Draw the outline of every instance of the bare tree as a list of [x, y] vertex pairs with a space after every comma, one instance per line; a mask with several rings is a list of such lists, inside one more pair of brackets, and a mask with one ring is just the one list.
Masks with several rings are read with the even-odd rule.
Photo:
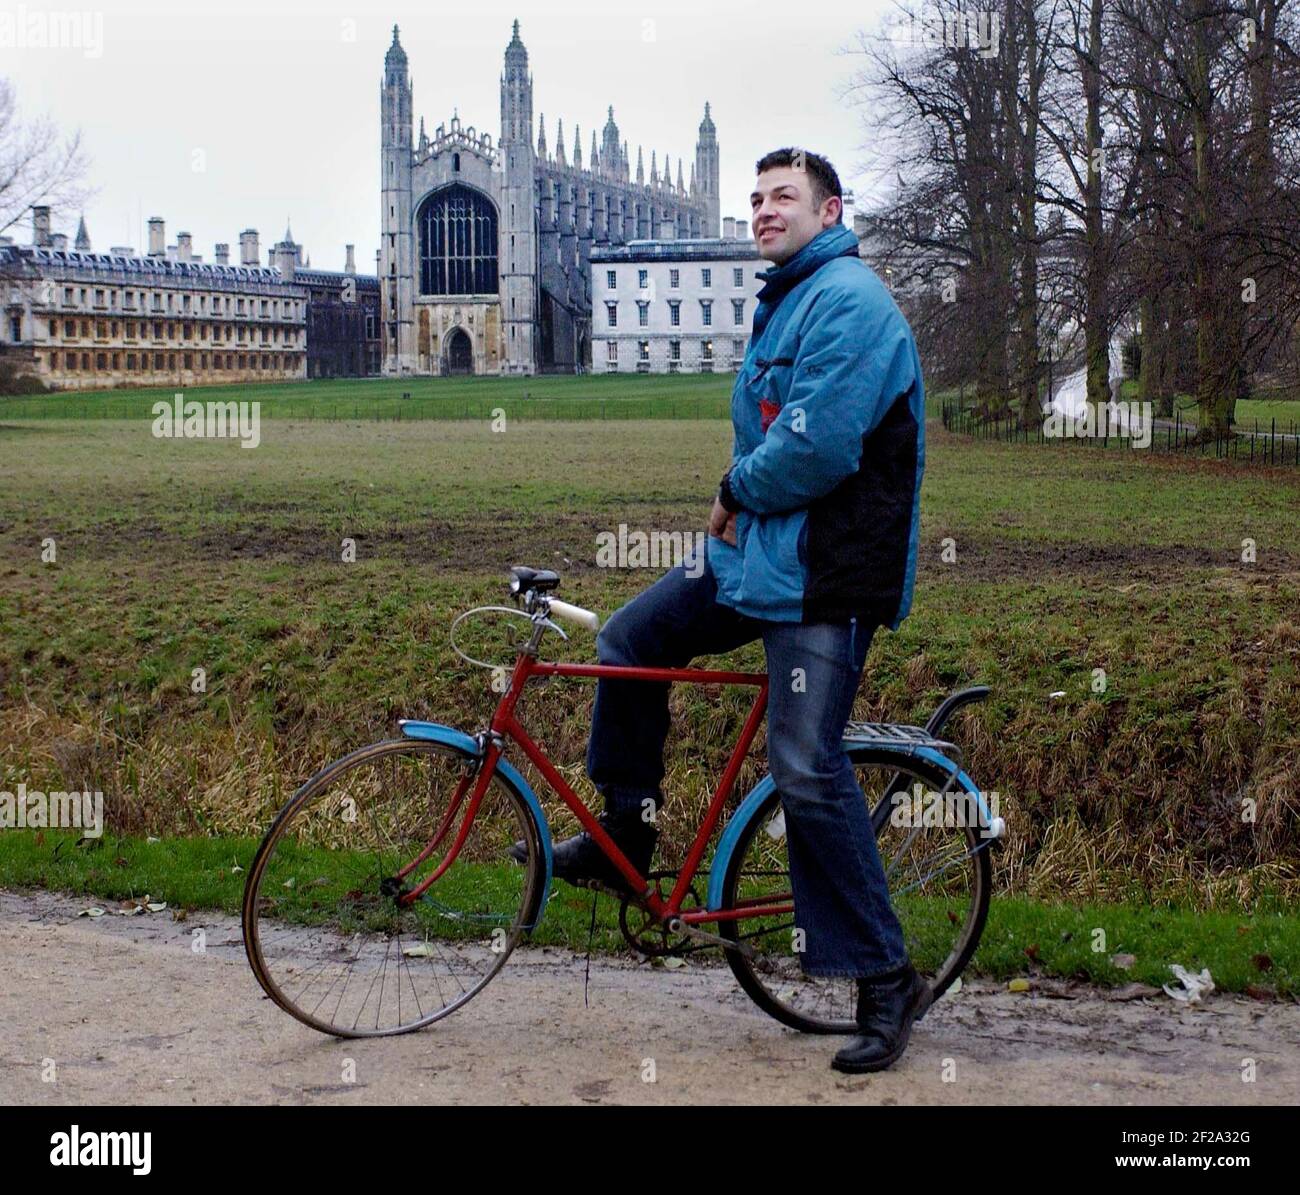
[[54, 213], [71, 211], [87, 197], [88, 190], [83, 183], [87, 166], [79, 132], [62, 138], [52, 121], [45, 117], [24, 121], [20, 113], [14, 89], [10, 80], [0, 79], [0, 233], [6, 232], [25, 216], [33, 204], [48, 204]]

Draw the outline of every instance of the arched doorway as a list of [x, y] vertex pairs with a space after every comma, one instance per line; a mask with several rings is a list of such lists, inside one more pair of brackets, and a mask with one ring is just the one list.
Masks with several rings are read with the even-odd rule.
[[450, 375], [472, 375], [474, 371], [472, 342], [464, 329], [459, 327], [452, 330], [446, 338], [446, 372]]

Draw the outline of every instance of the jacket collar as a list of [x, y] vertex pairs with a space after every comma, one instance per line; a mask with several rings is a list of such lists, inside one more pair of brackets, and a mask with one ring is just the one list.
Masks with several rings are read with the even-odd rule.
[[761, 272], [757, 276], [765, 282], [756, 297], [760, 302], [775, 303], [794, 286], [830, 260], [843, 256], [859, 256], [859, 245], [856, 235], [846, 225], [838, 224], [822, 230], [783, 264]]

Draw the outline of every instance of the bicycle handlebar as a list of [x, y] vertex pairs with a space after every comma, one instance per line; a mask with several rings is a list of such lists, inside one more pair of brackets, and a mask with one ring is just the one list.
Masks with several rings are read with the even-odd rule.
[[548, 604], [550, 615], [566, 620], [594, 632], [598, 631], [600, 627], [600, 619], [596, 613], [551, 597]]

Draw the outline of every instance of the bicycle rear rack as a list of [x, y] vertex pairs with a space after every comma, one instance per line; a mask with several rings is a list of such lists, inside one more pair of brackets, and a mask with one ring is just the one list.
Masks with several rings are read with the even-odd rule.
[[843, 739], [866, 745], [911, 750], [919, 748], [930, 748], [953, 758], [960, 765], [963, 753], [958, 745], [935, 737], [926, 728], [907, 724], [858, 722], [850, 721], [846, 726]]
[[990, 692], [989, 687], [980, 685], [967, 688], [950, 694], [936, 709], [924, 727], [895, 723], [847, 722], [844, 739], [875, 746], [899, 748], [910, 751], [920, 748], [930, 748], [952, 757], [959, 767], [964, 760], [961, 746], [937, 737], [939, 732], [954, 713], [964, 705], [984, 700]]

